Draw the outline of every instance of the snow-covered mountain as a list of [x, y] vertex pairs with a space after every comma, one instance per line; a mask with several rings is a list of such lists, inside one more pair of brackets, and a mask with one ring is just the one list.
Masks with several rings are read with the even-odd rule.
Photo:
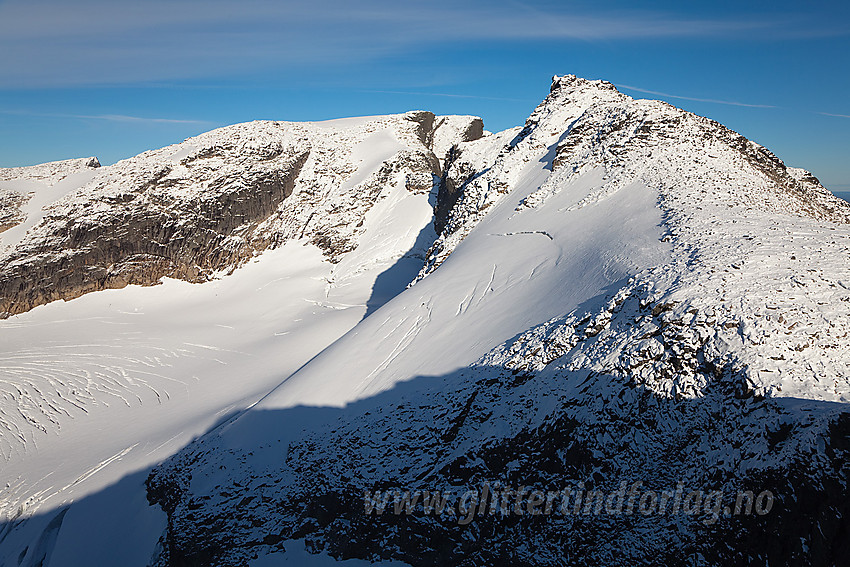
[[[415, 278], [434, 239], [432, 191], [443, 147], [482, 135], [481, 119], [416, 113], [305, 124], [259, 122], [228, 127], [106, 167], [95, 168], [96, 161], [79, 160], [0, 172], [0, 191], [19, 223], [0, 234], [4, 248], [0, 261], [3, 311], [16, 314], [0, 322], [0, 469], [2, 473], [0, 564], [38, 565], [52, 548], [54, 564], [146, 564], [165, 526], [165, 514], [146, 503], [144, 477], [118, 485], [92, 509], [80, 501], [135, 472], [148, 469], [232, 412], [248, 407]], [[130, 531], [135, 545], [115, 546]], [[61, 517], [62, 531], [49, 527]]]
[[[718, 124], [657, 101], [633, 100], [607, 82], [556, 76], [549, 94], [521, 127], [490, 135], [474, 117], [437, 117], [427, 112], [309, 124], [261, 122], [224, 128], [102, 169], [89, 159], [0, 172], [0, 220], [5, 227], [0, 272], [4, 376], [0, 412], [5, 479], [0, 559], [10, 564], [266, 565], [309, 551], [342, 559], [393, 560], [412, 565], [612, 565], [841, 564], [850, 544], [847, 456], [850, 442], [850, 205], [828, 193], [808, 171], [787, 167], [769, 151]], [[598, 509], [589, 493], [616, 496], [625, 486], [678, 504], [662, 513]], [[442, 516], [416, 507], [409, 513], [375, 512], [374, 502], [405, 492], [450, 495]], [[503, 501], [463, 520], [457, 500], [481, 498], [485, 486]], [[520, 487], [547, 500], [536, 510], [514, 506]], [[755, 513], [735, 514], [736, 494], [759, 495]], [[592, 503], [559, 507], [566, 488]]]

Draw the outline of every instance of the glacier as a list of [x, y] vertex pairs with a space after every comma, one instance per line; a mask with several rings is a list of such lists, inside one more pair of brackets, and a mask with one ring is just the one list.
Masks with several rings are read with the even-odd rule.
[[[768, 150], [712, 121], [657, 101], [631, 99], [607, 82], [555, 76], [548, 95], [522, 126], [490, 134], [476, 117], [439, 117], [427, 112], [311, 123], [257, 122], [227, 127], [105, 167], [90, 158], [0, 172], [0, 291], [2, 468], [0, 558], [9, 565], [260, 565], [291, 557], [461, 565], [728, 564], [737, 562], [839, 564], [849, 540], [847, 484], [850, 300], [850, 205], [830, 194], [809, 171], [788, 167]], [[763, 517], [646, 516], [482, 517], [461, 528], [453, 517], [366, 514], [363, 491], [404, 488], [460, 493], [488, 482], [552, 490], [574, 485], [610, 492], [627, 480], [659, 491], [678, 484], [723, 492], [772, 490], [776, 509]]]

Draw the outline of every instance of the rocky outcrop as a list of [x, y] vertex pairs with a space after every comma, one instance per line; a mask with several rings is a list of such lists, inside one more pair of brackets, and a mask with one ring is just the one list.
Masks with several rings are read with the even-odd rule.
[[450, 150], [461, 143], [481, 139], [484, 135], [484, 127], [482, 119], [474, 116], [437, 116], [435, 123], [431, 145], [436, 156], [444, 163]]
[[87, 157], [46, 163], [32, 166], [9, 168], [0, 168], [0, 182], [6, 181], [19, 180], [37, 181], [49, 186], [57, 183], [72, 174], [83, 170], [100, 168], [101, 165], [97, 157]]
[[4, 190], [0, 190], [0, 233], [22, 222], [27, 217], [21, 210], [21, 206], [28, 200], [27, 196], [16, 191]]
[[[400, 115], [368, 119], [359, 124], [257, 122], [219, 129], [164, 149], [145, 153], [103, 169], [90, 183], [51, 206], [42, 221], [0, 259], [0, 313], [15, 314], [58, 299], [68, 300], [89, 292], [135, 284], [154, 285], [164, 276], [198, 283], [233, 270], [260, 251], [294, 239], [305, 239], [321, 248], [332, 263], [356, 247], [363, 217], [390, 183], [400, 177], [410, 192], [430, 192], [442, 170], [432, 147], [436, 128], [440, 144], [457, 143], [481, 134], [474, 117], [440, 117], [438, 122], [430, 112], [419, 111]], [[29, 178], [56, 183], [73, 166], [94, 167], [96, 160], [77, 160], [72, 163], [46, 164], [28, 172]], [[25, 197], [15, 192], [0, 193], [0, 227], [10, 227], [22, 220], [19, 208]], [[385, 145], [395, 146], [375, 170], [363, 171], [361, 154], [374, 143], [380, 152]], [[8, 178], [23, 177], [23, 171], [0, 170]]]
[[[158, 565], [232, 565], [285, 548], [289, 539], [304, 539], [308, 548], [340, 558], [397, 559], [412, 565], [837, 565], [842, 563], [850, 533], [848, 479], [848, 359], [843, 348], [850, 334], [846, 255], [850, 245], [850, 206], [827, 193], [809, 173], [788, 168], [769, 151], [718, 124], [657, 101], [632, 100], [606, 82], [556, 76], [549, 96], [520, 128], [457, 145], [448, 152], [436, 211], [441, 233], [419, 278], [441, 277], [459, 263], [442, 264], [466, 237], [494, 243], [507, 236], [532, 235], [544, 248], [511, 248], [532, 257], [527, 272], [495, 276], [504, 266], [482, 262], [482, 273], [461, 272], [471, 291], [453, 315], [458, 320], [474, 300], [532, 280], [547, 267], [566, 263], [570, 244], [587, 256], [580, 270], [606, 270], [605, 261], [625, 263], [627, 253], [603, 238], [601, 252], [574, 242], [563, 243], [532, 225], [558, 213], [590, 231], [603, 230], [600, 210], [640, 211], [640, 195], [659, 209], [663, 261], [635, 268], [627, 277], [615, 271], [600, 294], [546, 323], [530, 325], [467, 367], [439, 376], [403, 376], [394, 384], [376, 368], [381, 387], [342, 408], [262, 407], [227, 425], [242, 437], [214, 430], [150, 474], [148, 497], [167, 511], [169, 523]], [[503, 492], [503, 500], [462, 521], [462, 494], [481, 496], [485, 487]], [[608, 499], [637, 485], [639, 500], [629, 509], [610, 507]], [[520, 232], [494, 234], [478, 228], [499, 226], [488, 214], [518, 220]], [[306, 423], [305, 414], [319, 423], [315, 428], [277, 434], [293, 422]], [[423, 502], [438, 492], [449, 497], [442, 514]], [[392, 344], [391, 357], [403, 357], [412, 330]], [[570, 506], [540, 512], [570, 489]], [[559, 304], [561, 287], [531, 300]], [[431, 322], [432, 310], [423, 302], [416, 324]], [[576, 270], [557, 282], [567, 288], [584, 275]], [[420, 500], [406, 508], [404, 491]], [[456, 341], [479, 341], [460, 332]], [[374, 511], [383, 496], [386, 508]]]
[[[152, 285], [164, 276], [193, 281], [203, 281], [216, 271], [236, 266], [252, 252], [245, 240], [236, 238], [236, 231], [249, 229], [252, 222], [266, 218], [292, 192], [296, 178], [307, 157], [307, 152], [282, 158], [272, 171], [259, 171], [245, 176], [220, 178], [210, 184], [202, 197], [174, 195], [169, 191], [179, 183], [168, 177], [171, 170], [167, 167], [152, 172], [150, 177], [141, 180], [136, 190], [109, 195], [102, 199], [73, 204], [69, 209], [55, 211], [49, 216], [43, 240], [18, 247], [9, 257], [2, 273], [3, 292], [0, 309], [12, 313], [26, 311], [37, 305], [60, 299], [71, 299], [92, 291], [123, 287], [130, 284]], [[106, 210], [94, 219], [84, 212], [87, 207], [102, 207]], [[52, 249], [45, 249], [45, 242], [60, 244], [65, 254], [51, 254]]]

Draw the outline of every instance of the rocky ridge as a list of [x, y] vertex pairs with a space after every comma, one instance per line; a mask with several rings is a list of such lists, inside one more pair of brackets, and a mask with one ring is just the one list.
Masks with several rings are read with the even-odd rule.
[[[555, 76], [548, 95], [523, 126], [488, 135], [475, 117], [436, 117], [428, 112], [310, 124], [259, 122], [228, 127], [97, 170], [89, 159], [0, 172], [0, 223], [20, 231], [38, 191], [86, 174], [92, 179], [53, 203], [0, 257], [0, 312], [19, 313], [46, 302], [129, 284], [151, 285], [168, 276], [198, 283], [229, 275], [257, 254], [295, 240], [315, 246], [337, 267], [355, 254], [365, 215], [377, 206], [388, 183], [410, 194], [435, 192], [434, 221], [438, 236], [412, 285], [345, 335], [356, 352], [331, 344], [312, 379], [342, 368], [344, 375], [315, 386], [327, 403], [292, 396], [298, 405], [274, 404], [275, 391], [244, 413], [207, 433], [151, 472], [146, 497], [167, 514], [168, 523], [152, 562], [157, 565], [234, 565], [289, 549], [295, 540], [336, 558], [395, 559], [413, 565], [839, 565], [850, 551], [848, 480], [850, 449], [850, 361], [845, 348], [850, 330], [850, 205], [830, 195], [810, 172], [787, 166], [765, 148], [712, 121], [657, 101], [633, 100], [607, 82]], [[741, 517], [720, 506], [685, 514], [602, 513], [586, 507], [567, 514], [481, 513], [463, 525], [456, 514], [409, 513], [368, 513], [363, 494], [396, 489], [439, 491], [454, 496], [486, 486], [558, 492], [567, 488], [614, 494], [622, 484], [640, 483], [657, 496], [679, 489], [718, 492], [729, 507], [741, 491], [772, 491], [773, 511]], [[485, 344], [477, 361], [446, 373], [419, 372], [414, 338], [429, 328], [449, 335], [456, 348]], [[515, 296], [547, 304], [547, 316], [503, 324]], [[652, 239], [624, 243], [605, 223], [637, 224], [658, 218]], [[487, 327], [510, 330], [492, 344], [468, 314], [480, 310]], [[407, 356], [416, 372], [396, 380], [388, 365]], [[386, 353], [373, 332], [375, 318], [392, 328]], [[448, 272], [431, 299], [415, 294]], [[493, 255], [492, 264], [470, 257], [469, 248]], [[309, 391], [297, 372], [282, 382]], [[584, 225], [588, 233], [559, 231], [560, 224]], [[347, 388], [366, 394], [340, 403]], [[530, 260], [509, 264], [501, 250]], [[563, 300], [582, 285], [581, 302]], [[555, 287], [538, 284], [550, 270]], [[21, 411], [10, 390], [8, 411]], [[526, 286], [528, 295], [498, 294]], [[0, 542], [15, 529], [11, 522], [0, 533]], [[20, 559], [39, 554], [24, 545]], [[345, 361], [327, 365], [334, 353]]]
[[[850, 206], [827, 193], [810, 173], [787, 167], [768, 150], [709, 120], [656, 101], [632, 100], [608, 83], [556, 76], [549, 96], [521, 127], [460, 145], [447, 155], [436, 213], [441, 232], [417, 281], [432, 275], [520, 181], [522, 165], [541, 158], [549, 172], [543, 182], [516, 206], [513, 216], [550, 206], [581, 177], [598, 180], [585, 197], [558, 211], [579, 211], [646, 186], [656, 190], [671, 261], [640, 270], [605, 295], [601, 307], [579, 308], [513, 337], [466, 369], [443, 376], [414, 379], [409, 385], [329, 411], [317, 428], [257, 440], [249, 447], [232, 446], [222, 431], [214, 431], [153, 472], [148, 481], [149, 498], [170, 515], [158, 565], [234, 564], [286, 548], [288, 539], [305, 538], [309, 548], [341, 558], [398, 559], [413, 565], [593, 565], [840, 564], [850, 538], [848, 479], [850, 360], [842, 347], [848, 337]], [[731, 499], [737, 491], [770, 489], [776, 496], [775, 513], [766, 516], [696, 515], [486, 515], [461, 528], [453, 515], [365, 513], [363, 491], [425, 488], [455, 495], [491, 482], [556, 491], [568, 486], [612, 492], [622, 482], [640, 482], [658, 493], [678, 485], [715, 489]], [[254, 415], [265, 431], [284, 417]]]
[[[482, 135], [481, 120], [474, 117], [438, 117], [428, 112], [412, 112], [402, 115], [324, 123], [255, 122], [222, 128], [159, 150], [149, 151], [100, 170], [89, 183], [49, 206], [42, 220], [0, 256], [0, 313], [16, 314], [57, 299], [68, 300], [89, 292], [132, 285], [154, 285], [164, 276], [198, 283], [233, 271], [254, 255], [293, 239], [304, 238], [320, 247], [332, 263], [357, 246], [358, 220], [369, 210], [390, 178], [402, 177], [411, 192], [429, 192], [441, 170], [436, 151], [443, 152], [456, 143]], [[62, 179], [70, 168], [99, 166], [94, 158], [0, 171], [0, 180], [25, 178], [52, 184]], [[19, 208], [26, 197], [15, 192], [0, 192], [0, 223], [8, 228], [24, 220]], [[374, 156], [356, 154], [359, 143], [375, 150], [383, 162], [378, 171], [364, 179], [356, 178], [361, 161]]]

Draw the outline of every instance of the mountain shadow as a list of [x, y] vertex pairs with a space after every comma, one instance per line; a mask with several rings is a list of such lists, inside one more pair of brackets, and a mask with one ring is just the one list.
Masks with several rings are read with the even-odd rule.
[[[289, 539], [304, 539], [308, 549], [341, 558], [394, 559], [413, 565], [841, 565], [850, 544], [847, 479], [850, 444], [850, 409], [845, 404], [739, 394], [736, 374], [724, 371], [698, 398], [669, 398], [600, 373], [558, 371], [522, 372], [484, 365], [441, 376], [421, 376], [343, 408], [302, 407], [250, 412], [192, 445], [153, 472], [148, 480], [149, 498], [167, 511], [169, 522], [158, 565], [232, 565], [285, 548]], [[621, 491], [635, 491], [631, 510], [608, 507]], [[488, 506], [465, 516], [474, 493], [479, 500], [486, 485], [491, 494]], [[448, 499], [442, 514], [427, 506], [437, 491]], [[547, 513], [545, 497], [571, 490], [568, 506], [555, 496]], [[419, 499], [405, 510], [405, 494]], [[509, 492], [525, 489], [521, 498]]]
[[[201, 437], [148, 475], [143, 470], [64, 508], [0, 526], [2, 558], [18, 554], [17, 565], [125, 564], [126, 557], [151, 556], [152, 565], [233, 565], [286, 549], [292, 539], [305, 540], [307, 549], [340, 558], [393, 559], [413, 565], [841, 565], [850, 544], [847, 478], [850, 447], [850, 409], [846, 405], [801, 399], [735, 395], [733, 374], [711, 382], [702, 398], [676, 400], [590, 372], [524, 372], [483, 365], [441, 376], [421, 376], [343, 408], [306, 407], [248, 412]], [[86, 535], [82, 518], [113, 513], [111, 533]], [[32, 532], [41, 529], [36, 545], [12, 550], [24, 529]], [[437, 491], [448, 500], [442, 514], [425, 506]], [[395, 508], [407, 490], [421, 495], [409, 510]], [[533, 499], [570, 489], [569, 499], [554, 498], [552, 507]], [[637, 485], [633, 505], [608, 506], [621, 490], [625, 501]], [[138, 503], [145, 483], [152, 508]], [[525, 488], [522, 498], [504, 493]], [[686, 498], [699, 491], [701, 504]], [[679, 510], [672, 507], [679, 491]]]

